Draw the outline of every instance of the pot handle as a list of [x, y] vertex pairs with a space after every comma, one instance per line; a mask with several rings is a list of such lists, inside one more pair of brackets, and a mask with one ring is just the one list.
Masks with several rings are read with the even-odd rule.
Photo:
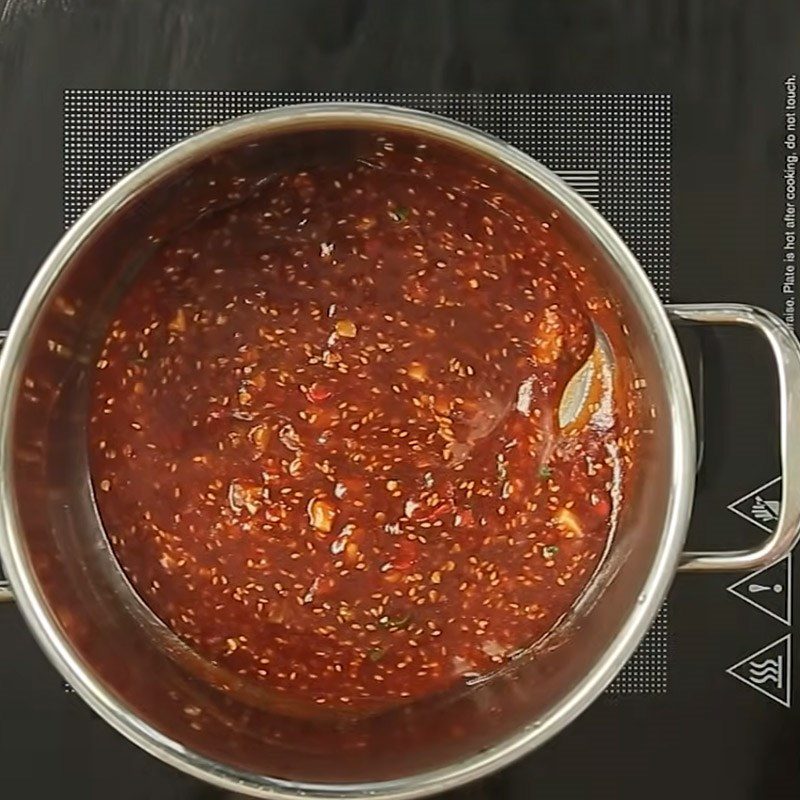
[[747, 326], [754, 329], [768, 341], [773, 355], [778, 375], [780, 403], [780, 436], [782, 483], [782, 497], [779, 516], [773, 533], [760, 545], [750, 549], [718, 552], [683, 552], [679, 570], [692, 572], [753, 571], [777, 562], [789, 553], [800, 537], [800, 343], [789, 326], [774, 314], [762, 308], [741, 304], [694, 304], [666, 306], [671, 317], [679, 321], [699, 324]]
[[[10, 589], [8, 581], [4, 577], [0, 577], [0, 603], [11, 601], [14, 599]], [[7, 331], [3, 330], [0, 330], [0, 349], [2, 348], [7, 336]]]
[[[678, 570], [690, 572], [752, 571], [776, 562], [788, 554], [800, 537], [800, 447], [790, 445], [800, 442], [800, 345], [791, 328], [773, 313], [762, 308], [741, 304], [685, 304], [667, 306], [668, 314], [679, 321], [700, 324], [747, 326], [753, 328], [767, 340], [774, 355], [779, 384], [781, 461], [783, 490], [779, 518], [771, 536], [759, 546], [745, 550], [721, 552], [683, 552]], [[0, 578], [0, 603], [14, 600], [7, 580]], [[6, 339], [7, 331], [0, 330], [0, 348]]]

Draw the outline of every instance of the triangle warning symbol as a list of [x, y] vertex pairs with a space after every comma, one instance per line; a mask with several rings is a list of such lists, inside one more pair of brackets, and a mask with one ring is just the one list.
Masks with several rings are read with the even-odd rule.
[[782, 480], [780, 476], [765, 483], [754, 490], [728, 505], [728, 509], [754, 525], [769, 533], [773, 532], [780, 513], [781, 489]]
[[781, 638], [750, 655], [725, 671], [748, 686], [787, 708], [791, 708], [791, 634], [788, 633]]
[[792, 604], [791, 553], [780, 561], [748, 575], [727, 587], [727, 591], [776, 619], [787, 625], [791, 625]]

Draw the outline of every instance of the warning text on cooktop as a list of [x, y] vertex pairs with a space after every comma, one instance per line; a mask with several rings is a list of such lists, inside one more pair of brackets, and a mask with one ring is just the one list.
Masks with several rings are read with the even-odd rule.
[[783, 277], [782, 282], [782, 293], [784, 298], [783, 313], [785, 321], [791, 325], [795, 325], [795, 281], [796, 259], [796, 215], [797, 169], [798, 156], [796, 126], [797, 128], [797, 75], [790, 75], [785, 81], [784, 123], [785, 127], [784, 150], [785, 157], [783, 173], [784, 181], [784, 238], [782, 250]]

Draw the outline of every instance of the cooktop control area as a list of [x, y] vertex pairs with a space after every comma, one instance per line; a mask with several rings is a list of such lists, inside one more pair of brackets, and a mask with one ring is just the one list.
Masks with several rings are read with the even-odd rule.
[[[6, 265], [0, 293], [0, 323], [7, 326], [22, 292], [57, 235], [112, 183], [161, 149], [203, 128], [249, 112], [295, 103], [344, 100], [390, 103], [442, 114], [496, 135], [545, 163], [597, 208], [627, 240], [664, 302], [741, 302], [764, 306], [795, 326], [796, 77], [800, 64], [793, 46], [800, 15], [795, 3], [774, 3], [763, 13], [741, 8], [650, 10], [598, 3], [581, 15], [560, 4], [498, 2], [490, 12], [479, 2], [418, 4], [306, 3], [294, 10], [245, 0], [220, 4], [177, 0], [134, 5], [110, 0], [100, 9], [55, 1], [0, 3], [4, 147], [0, 157], [0, 252]], [[587, 712], [542, 749], [481, 783], [453, 792], [452, 798], [566, 798], [715, 797], [738, 800], [800, 796], [800, 668], [797, 648], [796, 566], [791, 555], [769, 568], [749, 574], [678, 575], [653, 627], [621, 674]], [[208, 800], [228, 796], [150, 758], [96, 717], [48, 664], [12, 603], [0, 609], [0, 783], [9, 795], [39, 798]], [[718, 550], [752, 547], [773, 531], [782, 503], [777, 381], [769, 349], [748, 331], [703, 328], [680, 332], [695, 395], [701, 454], [688, 548]]]

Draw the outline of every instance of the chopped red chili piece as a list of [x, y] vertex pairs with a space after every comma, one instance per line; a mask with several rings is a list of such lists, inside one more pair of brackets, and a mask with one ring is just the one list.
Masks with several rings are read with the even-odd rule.
[[419, 545], [414, 541], [404, 540], [400, 542], [396, 555], [389, 562], [391, 568], [402, 571], [407, 570], [414, 566], [417, 561], [419, 552]]
[[331, 390], [322, 384], [314, 383], [306, 391], [306, 395], [311, 402], [318, 403], [323, 401], [331, 397], [333, 393]]
[[441, 498], [434, 502], [411, 500], [407, 501], [405, 509], [407, 516], [412, 520], [421, 522], [435, 520], [445, 516], [454, 511], [455, 506], [452, 500], [448, 498]]
[[605, 495], [593, 494], [590, 499], [592, 509], [595, 515], [602, 518], [607, 518], [611, 511], [611, 503], [609, 498]]
[[456, 527], [469, 527], [475, 524], [474, 514], [470, 508], [465, 508], [457, 511], [455, 517], [455, 523]]

